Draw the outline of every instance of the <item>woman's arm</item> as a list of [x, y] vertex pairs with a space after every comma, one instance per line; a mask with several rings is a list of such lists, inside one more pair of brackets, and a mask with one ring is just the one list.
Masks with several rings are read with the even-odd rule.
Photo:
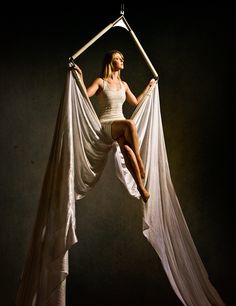
[[125, 87], [126, 99], [128, 103], [134, 106], [136, 106], [138, 103], [137, 99], [130, 89], [127, 83], [123, 81], [124, 87]]
[[156, 81], [155, 79], [151, 79], [146, 87], [141, 94], [140, 93], [137, 97], [138, 104], [140, 102], [146, 93], [150, 90], [152, 86], [154, 86], [155, 83], [156, 85]]
[[[91, 97], [96, 94], [99, 89], [102, 88], [103, 84], [102, 83], [102, 79], [100, 78], [96, 78], [87, 88], [85, 85], [88, 97]], [[78, 65], [75, 64], [72, 68], [77, 71], [80, 77], [84, 84], [83, 77], [83, 73], [81, 69]]]
[[143, 91], [143, 92], [136, 97], [132, 92], [129, 87], [127, 83], [125, 82], [123, 82], [126, 90], [126, 96], [127, 102], [134, 106], [137, 106], [144, 96], [151, 88], [156, 82], [156, 80], [155, 79], [151, 79], [148, 84]]
[[103, 85], [102, 79], [101, 78], [97, 78], [87, 87], [87, 91], [88, 97], [91, 97], [97, 93]]

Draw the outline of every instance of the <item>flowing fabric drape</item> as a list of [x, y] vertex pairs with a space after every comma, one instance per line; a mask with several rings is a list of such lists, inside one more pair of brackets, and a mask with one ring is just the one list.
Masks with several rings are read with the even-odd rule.
[[[69, 70], [67, 77], [63, 97], [61, 102], [50, 156], [43, 184], [34, 230], [17, 294], [16, 306], [65, 306], [65, 292], [66, 278], [68, 274], [68, 251], [77, 241], [76, 232], [75, 201], [84, 197], [88, 191], [93, 188], [103, 172], [109, 154], [114, 154], [115, 168], [117, 176], [126, 188], [128, 193], [142, 202], [134, 180], [125, 165], [124, 159], [117, 143], [110, 140], [103, 131], [96, 113], [91, 102], [84, 93], [84, 88], [76, 74]], [[158, 83], [149, 90], [137, 107], [131, 118], [135, 122], [138, 131], [141, 155], [144, 163], [146, 175], [145, 184], [150, 193], [150, 197], [147, 203], [143, 205], [143, 233], [157, 253], [173, 289], [184, 305], [192, 306], [225, 305], [221, 298], [211, 283], [193, 241], [177, 198], [171, 179], [166, 151], [161, 119]]]

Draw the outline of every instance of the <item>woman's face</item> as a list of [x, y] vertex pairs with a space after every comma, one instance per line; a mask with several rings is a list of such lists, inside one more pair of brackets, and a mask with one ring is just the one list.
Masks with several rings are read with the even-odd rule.
[[123, 56], [119, 53], [115, 53], [114, 55], [113, 53], [112, 63], [114, 71], [116, 71], [124, 69], [124, 60]]

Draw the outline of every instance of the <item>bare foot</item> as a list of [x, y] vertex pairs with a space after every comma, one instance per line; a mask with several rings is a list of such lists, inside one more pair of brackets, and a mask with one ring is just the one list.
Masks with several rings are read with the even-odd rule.
[[150, 193], [144, 188], [141, 190], [139, 190], [140, 194], [142, 198], [145, 203], [147, 202], [150, 196]]
[[146, 190], [145, 194], [142, 195], [143, 200], [146, 204], [147, 202], [150, 197], [150, 193], [147, 191]]

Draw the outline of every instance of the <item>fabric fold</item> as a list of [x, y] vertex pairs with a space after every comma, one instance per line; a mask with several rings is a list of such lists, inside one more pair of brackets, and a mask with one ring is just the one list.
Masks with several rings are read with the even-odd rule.
[[[67, 77], [58, 115], [51, 152], [42, 188], [36, 220], [28, 254], [18, 289], [16, 306], [65, 306], [66, 286], [66, 278], [68, 274], [68, 251], [77, 241], [76, 232], [75, 201], [83, 198], [94, 187], [98, 180], [102, 179], [101, 175], [106, 164], [109, 152], [114, 155], [116, 175], [127, 189], [127, 193], [141, 201], [135, 182], [125, 165], [123, 156], [117, 143], [112, 141], [104, 132], [92, 104], [86, 95], [83, 87], [77, 75], [69, 71]], [[147, 203], [143, 203], [143, 233], [157, 253], [173, 289], [184, 305], [193, 306], [212, 305], [223, 306], [224, 303], [210, 281], [193, 241], [175, 192], [171, 179], [166, 151], [161, 118], [158, 84], [155, 85], [143, 99], [134, 112], [131, 118], [136, 124], [139, 136], [140, 148], [141, 155], [144, 163], [146, 175], [145, 183], [150, 193], [150, 198]]]
[[172, 182], [168, 163], [161, 116], [158, 86], [155, 86], [152, 92], [148, 94], [133, 114], [132, 118], [136, 124], [138, 131], [140, 142], [140, 151], [145, 167], [146, 177], [146, 186], [150, 193], [150, 198], [143, 210], [143, 233], [160, 257], [163, 267], [175, 292], [184, 305], [193, 306], [200, 305], [224, 305], [223, 301], [209, 280], [207, 273], [198, 253], [193, 241], [182, 211]]

